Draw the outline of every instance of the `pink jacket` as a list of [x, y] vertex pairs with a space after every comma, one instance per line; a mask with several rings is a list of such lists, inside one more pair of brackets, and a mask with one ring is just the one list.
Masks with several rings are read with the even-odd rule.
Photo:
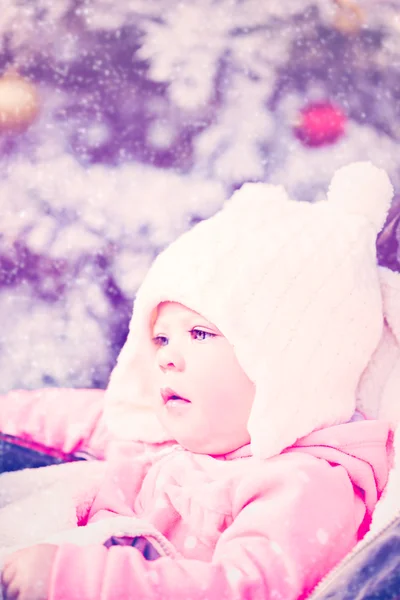
[[[304, 598], [321, 578], [352, 548], [368, 527], [374, 507], [387, 479], [387, 425], [376, 421], [362, 421], [332, 427], [312, 433], [276, 457], [263, 461], [253, 458], [247, 446], [223, 458], [192, 454], [175, 445], [163, 448], [136, 443], [119, 443], [108, 438], [101, 420], [101, 392], [40, 391], [40, 401], [31, 404], [31, 393], [14, 393], [14, 412], [4, 409], [5, 403], [0, 402], [0, 429], [6, 433], [21, 434], [65, 451], [82, 449], [102, 457], [105, 445], [109, 471], [88, 513], [80, 525], [90, 524], [113, 515], [123, 515], [137, 520], [137, 534], [146, 536], [155, 543], [163, 557], [147, 562], [137, 549], [124, 546], [106, 547], [100, 544], [79, 547], [69, 544], [60, 545], [54, 564], [49, 595], [49, 600], [122, 600], [130, 598], [157, 599], [286, 599]], [[52, 410], [57, 393], [60, 412]], [[86, 419], [82, 425], [84, 406]]]

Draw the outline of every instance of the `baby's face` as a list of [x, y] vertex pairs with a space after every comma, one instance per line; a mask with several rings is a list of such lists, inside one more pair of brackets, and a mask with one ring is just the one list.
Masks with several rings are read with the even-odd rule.
[[217, 328], [197, 313], [177, 303], [167, 302], [159, 305], [153, 329], [153, 341], [155, 348], [157, 385], [160, 391], [156, 409], [159, 419], [175, 440], [187, 449], [193, 452], [217, 455], [235, 450], [250, 442], [247, 424], [255, 393], [254, 386], [240, 366], [230, 344]]

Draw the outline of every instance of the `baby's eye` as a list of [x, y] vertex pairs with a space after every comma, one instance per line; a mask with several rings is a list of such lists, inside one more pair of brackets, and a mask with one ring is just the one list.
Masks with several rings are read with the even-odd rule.
[[162, 335], [160, 335], [153, 337], [153, 340], [152, 340], [155, 345], [159, 347], [166, 346], [168, 343], [168, 339], [167, 337]]
[[196, 328], [195, 328], [191, 330], [191, 332], [192, 338], [196, 340], [202, 341], [206, 339], [212, 338], [216, 336], [217, 335], [213, 333], [202, 329]]

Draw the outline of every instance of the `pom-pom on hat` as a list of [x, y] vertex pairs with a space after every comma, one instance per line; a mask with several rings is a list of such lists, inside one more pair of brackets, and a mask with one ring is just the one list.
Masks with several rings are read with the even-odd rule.
[[156, 258], [136, 297], [129, 335], [111, 377], [106, 396], [105, 416], [111, 430], [121, 438], [160, 443], [169, 439], [153, 412], [154, 398], [160, 393], [153, 385], [154, 348], [151, 341], [151, 319], [154, 309], [163, 301], [178, 302], [199, 313], [216, 325], [233, 346], [238, 360], [247, 375], [255, 384], [255, 397], [248, 425], [253, 453], [261, 459], [275, 455], [315, 429], [344, 422], [350, 419], [354, 411], [357, 384], [380, 338], [383, 324], [381, 295], [376, 260], [375, 240], [388, 210], [393, 191], [386, 173], [369, 163], [355, 163], [339, 170], [333, 178], [327, 200], [313, 204], [290, 200], [282, 187], [265, 184], [244, 184], [215, 216], [198, 224], [175, 241]]

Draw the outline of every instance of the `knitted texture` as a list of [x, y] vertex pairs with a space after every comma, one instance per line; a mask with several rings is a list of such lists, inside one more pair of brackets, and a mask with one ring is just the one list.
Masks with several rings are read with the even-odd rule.
[[[368, 365], [361, 378], [357, 392], [357, 405], [361, 412], [368, 418], [374, 418], [387, 421], [394, 430], [400, 423], [400, 273], [394, 272], [382, 266], [379, 270], [383, 300], [384, 326], [380, 341]], [[398, 436], [400, 449], [400, 432]]]
[[376, 263], [375, 244], [378, 231], [385, 218], [393, 191], [386, 174], [369, 163], [356, 163], [340, 170], [333, 179], [328, 200], [313, 204], [291, 201], [282, 187], [265, 184], [246, 184], [232, 196], [220, 212], [186, 232], [156, 258], [137, 295], [128, 338], [112, 374], [106, 397], [106, 419], [111, 430], [120, 437], [155, 442], [169, 439], [152, 412], [153, 401], [160, 391], [153, 387], [154, 349], [151, 340], [151, 319], [158, 304], [164, 301], [178, 302], [199, 313], [216, 325], [232, 345], [240, 364], [257, 389], [248, 425], [253, 453], [263, 459], [278, 453], [315, 429], [347, 421], [354, 411], [357, 383], [380, 339], [383, 324], [381, 291]]

